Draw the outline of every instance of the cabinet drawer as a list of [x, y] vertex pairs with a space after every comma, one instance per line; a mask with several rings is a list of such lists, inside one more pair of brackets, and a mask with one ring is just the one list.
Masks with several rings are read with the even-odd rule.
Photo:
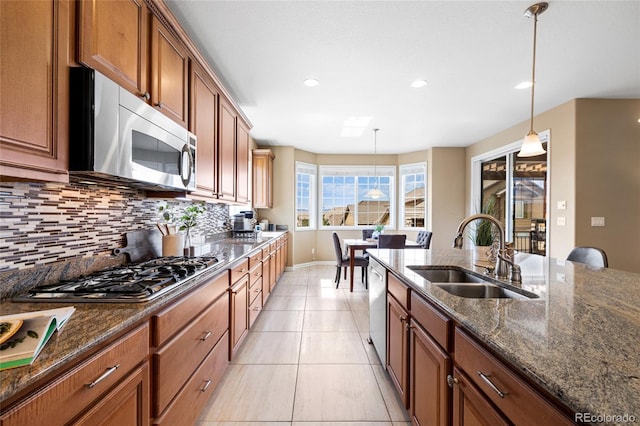
[[249, 292], [249, 304], [252, 304], [257, 296], [262, 292], [262, 284], [263, 280], [261, 277], [251, 285]]
[[[535, 426], [540, 424], [559, 425], [569, 425], [573, 423], [532, 387], [513, 373], [508, 366], [484, 349], [462, 330], [455, 328], [455, 362], [482, 391], [514, 424]], [[503, 393], [502, 397], [498, 392]]]
[[215, 277], [209, 282], [193, 291], [183, 298], [172, 304], [167, 308], [152, 317], [153, 330], [152, 337], [152, 342], [153, 346], [159, 347], [170, 337], [180, 330], [195, 316], [200, 312], [219, 296], [227, 291], [229, 287], [228, 276], [228, 272], [224, 271], [223, 273]]
[[207, 355], [223, 334], [227, 332], [229, 325], [229, 297], [225, 294], [219, 298], [187, 327], [166, 345], [153, 355], [156, 381], [162, 385], [156, 388], [153, 399], [153, 415], [157, 416], [163, 411], [194, 370]]
[[249, 327], [251, 327], [255, 321], [262, 310], [263, 304], [261, 292], [259, 292], [256, 296], [252, 302], [249, 307]]
[[388, 292], [392, 294], [397, 301], [401, 304], [404, 309], [409, 310], [410, 289], [397, 278], [392, 274], [387, 272], [387, 280]]
[[445, 350], [450, 351], [450, 331], [452, 324], [452, 320], [440, 312], [428, 302], [414, 292], [411, 292], [411, 314], [414, 318], [436, 341]]
[[262, 261], [263, 257], [262, 250], [260, 250], [255, 253], [252, 254], [249, 258], [249, 269], [252, 269]]
[[253, 268], [251, 269], [250, 274], [250, 287], [252, 287], [255, 285], [259, 278], [261, 278], [263, 274], [262, 269], [262, 262], [261, 262]]
[[182, 425], [191, 425], [195, 424], [200, 415], [202, 410], [222, 377], [229, 363], [228, 359], [229, 337], [229, 333], [226, 332], [210, 353], [194, 373], [162, 416], [156, 419], [153, 423], [155, 425], [167, 426]]
[[245, 260], [235, 266], [231, 269], [231, 282], [232, 286], [234, 284], [246, 274], [248, 273], [249, 269], [249, 261], [250, 260], [246, 259]]
[[149, 328], [146, 322], [143, 326], [127, 334], [79, 365], [44, 387], [34, 395], [4, 415], [1, 420], [3, 426], [23, 425], [38, 426], [46, 426], [51, 425], [53, 419], [61, 425], [66, 423], [90, 405], [130, 372], [137, 365], [147, 357], [149, 350]]

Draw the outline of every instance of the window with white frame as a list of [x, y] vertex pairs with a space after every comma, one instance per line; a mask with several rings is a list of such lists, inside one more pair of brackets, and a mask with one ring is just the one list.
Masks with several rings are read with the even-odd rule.
[[427, 204], [426, 179], [426, 163], [421, 163], [408, 164], [400, 166], [400, 219], [399, 228], [407, 229], [414, 228], [424, 228], [426, 223], [426, 208]]
[[[338, 227], [371, 227], [378, 224], [393, 227], [395, 223], [395, 166], [320, 166], [320, 188], [319, 207], [321, 220], [319, 227], [331, 228]], [[375, 188], [383, 192], [383, 196], [375, 199], [368, 197], [366, 193]]]
[[315, 206], [316, 194], [316, 189], [317, 167], [311, 164], [300, 162], [296, 162], [296, 193], [295, 197], [296, 201], [296, 230], [315, 229], [316, 225], [315, 214], [316, 210]]

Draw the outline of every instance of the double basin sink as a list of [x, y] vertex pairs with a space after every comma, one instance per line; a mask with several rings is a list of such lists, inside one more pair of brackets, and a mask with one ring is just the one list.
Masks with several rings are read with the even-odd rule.
[[408, 268], [428, 281], [433, 285], [453, 295], [466, 298], [503, 298], [524, 300], [528, 300], [538, 298], [538, 295], [515, 287], [506, 288], [504, 284], [500, 285], [492, 281], [489, 277], [485, 277], [456, 267], [440, 267], [417, 265], [409, 265]]

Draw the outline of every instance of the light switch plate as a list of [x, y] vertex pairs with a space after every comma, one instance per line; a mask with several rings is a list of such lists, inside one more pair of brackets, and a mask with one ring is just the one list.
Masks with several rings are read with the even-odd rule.
[[557, 225], [560, 226], [566, 226], [566, 217], [557, 217]]
[[566, 210], [566, 200], [560, 200], [562, 201], [557, 201], [557, 209], [560, 210]]
[[605, 218], [603, 217], [591, 217], [591, 226], [594, 227], [604, 227], [605, 225]]

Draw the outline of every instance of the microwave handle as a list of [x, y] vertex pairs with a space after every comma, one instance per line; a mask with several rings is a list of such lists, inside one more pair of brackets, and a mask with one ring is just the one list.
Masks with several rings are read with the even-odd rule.
[[[191, 153], [190, 144], [184, 144], [181, 151], [180, 166], [180, 174], [181, 180], [185, 187], [188, 187], [192, 176], [191, 175], [193, 167], [193, 158]], [[187, 165], [185, 168], [185, 155], [187, 161]]]

